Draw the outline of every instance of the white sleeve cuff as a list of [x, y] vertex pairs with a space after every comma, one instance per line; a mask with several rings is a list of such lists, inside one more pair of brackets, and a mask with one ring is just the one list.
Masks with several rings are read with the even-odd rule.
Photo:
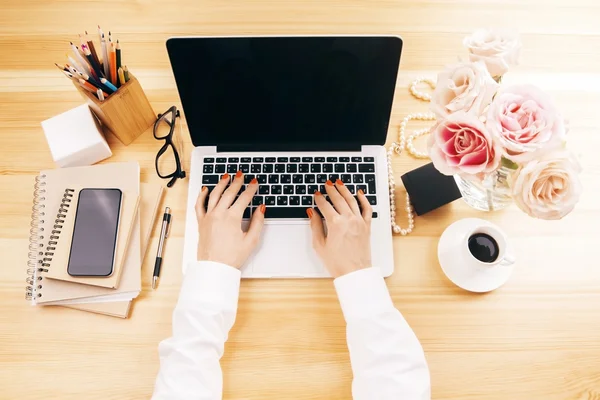
[[213, 304], [217, 305], [226, 309], [233, 307], [237, 307], [240, 286], [241, 272], [237, 269], [222, 263], [207, 261], [197, 261], [189, 263], [184, 277], [179, 300], [179, 304], [194, 306], [203, 301], [208, 301]]
[[381, 272], [379, 268], [366, 268], [342, 276], [335, 279], [334, 283], [344, 316], [345, 320], [367, 316], [371, 316], [394, 307], [386, 285]]

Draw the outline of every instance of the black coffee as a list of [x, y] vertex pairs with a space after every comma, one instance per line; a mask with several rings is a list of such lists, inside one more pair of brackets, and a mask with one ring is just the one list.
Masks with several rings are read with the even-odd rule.
[[495, 262], [498, 257], [499, 253], [499, 247], [495, 239], [491, 236], [487, 234], [483, 233], [478, 233], [471, 235], [468, 241], [468, 246], [471, 253], [475, 258], [482, 262], [489, 263]]

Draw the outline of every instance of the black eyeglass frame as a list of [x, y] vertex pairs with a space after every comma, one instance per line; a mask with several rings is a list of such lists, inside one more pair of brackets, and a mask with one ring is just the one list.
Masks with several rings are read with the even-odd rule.
[[[171, 106], [165, 113], [159, 114], [153, 128], [153, 134], [156, 140], [165, 140], [165, 143], [158, 152], [155, 159], [155, 168], [158, 175], [161, 178], [171, 180], [167, 183], [167, 187], [172, 187], [179, 177], [182, 179], [186, 177], [186, 173], [182, 169], [181, 160], [173, 141], [173, 134], [175, 129], [176, 121], [180, 116], [180, 112], [175, 106]], [[173, 173], [166, 175], [161, 174], [158, 167], [158, 161], [161, 155], [163, 155], [168, 149], [170, 145], [173, 151], [176, 164], [176, 169]], [[162, 137], [157, 137], [157, 128], [162, 121], [168, 124], [170, 128], [169, 135]], [[170, 114], [173, 115], [170, 122], [164, 117]]]

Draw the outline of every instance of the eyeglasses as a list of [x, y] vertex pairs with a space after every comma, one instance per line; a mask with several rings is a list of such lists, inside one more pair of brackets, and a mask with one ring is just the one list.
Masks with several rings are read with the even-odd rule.
[[[182, 169], [182, 161], [173, 141], [173, 136], [175, 128], [176, 119], [180, 117], [180, 113], [175, 106], [171, 106], [164, 114], [158, 114], [158, 118], [154, 125], [153, 133], [156, 140], [165, 140], [165, 143], [158, 152], [155, 161], [155, 165], [157, 173], [162, 179], [170, 179], [166, 187], [172, 187], [178, 178], [186, 178], [186, 173]], [[181, 124], [180, 127], [180, 133], [178, 139], [180, 149], [183, 150], [181, 140]]]

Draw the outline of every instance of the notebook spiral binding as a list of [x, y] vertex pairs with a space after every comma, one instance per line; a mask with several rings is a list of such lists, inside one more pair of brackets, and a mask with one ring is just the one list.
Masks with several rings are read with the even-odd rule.
[[45, 236], [44, 227], [46, 213], [45, 208], [45, 181], [46, 175], [42, 174], [35, 178], [34, 191], [34, 201], [31, 218], [27, 275], [26, 283], [27, 283], [25, 296], [27, 300], [33, 300], [43, 295], [39, 292], [42, 288], [43, 272], [47, 272], [55, 250], [66, 216], [69, 207], [72, 200], [74, 189], [65, 189], [62, 200], [48, 239], [49, 239], [45, 251], [43, 249]]

